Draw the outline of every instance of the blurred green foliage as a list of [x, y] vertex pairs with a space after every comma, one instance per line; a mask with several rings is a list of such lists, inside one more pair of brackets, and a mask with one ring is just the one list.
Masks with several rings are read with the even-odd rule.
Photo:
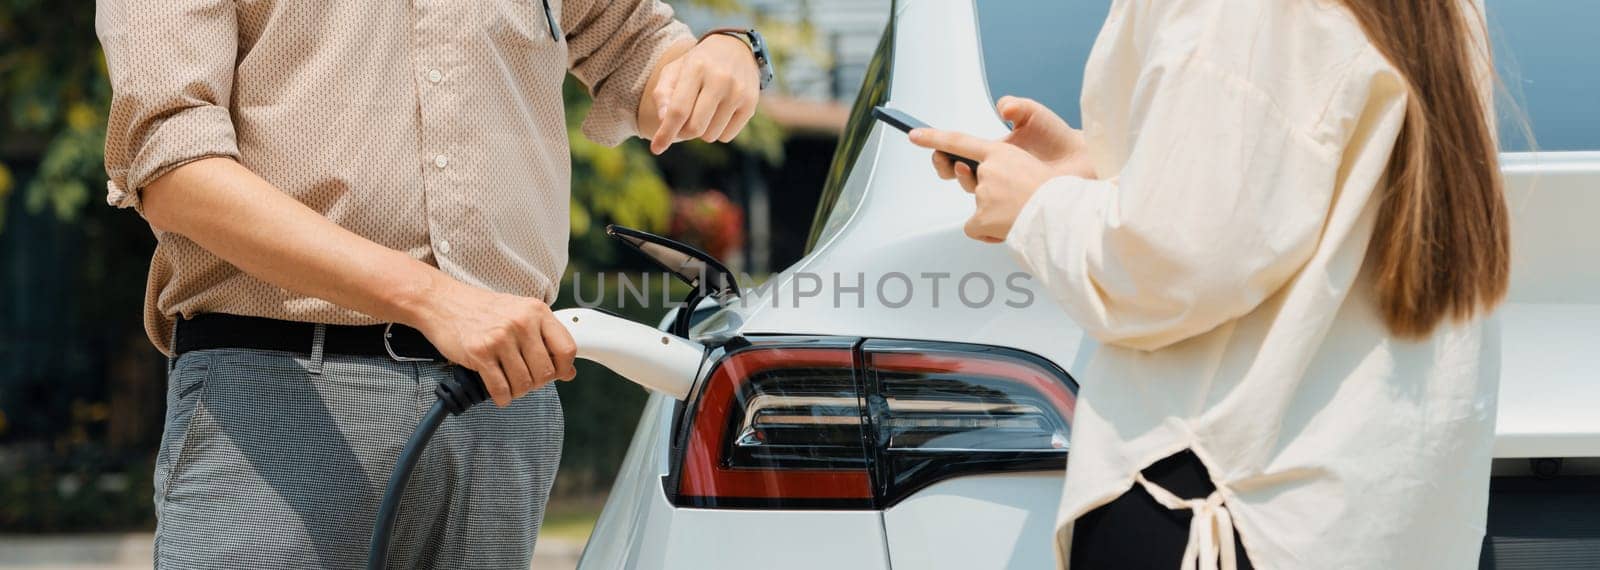
[[33, 213], [48, 209], [61, 218], [73, 217], [104, 187], [103, 144], [110, 91], [103, 57], [93, 37], [93, 2], [60, 3], [48, 0], [0, 0], [0, 132], [5, 134], [0, 143], [0, 220], [4, 219], [4, 208], [19, 183], [8, 164], [17, 160], [37, 159], [37, 170], [21, 189], [26, 207]]

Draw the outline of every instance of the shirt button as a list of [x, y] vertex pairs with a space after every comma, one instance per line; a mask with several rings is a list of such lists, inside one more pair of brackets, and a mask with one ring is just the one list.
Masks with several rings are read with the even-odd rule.
[[433, 83], [438, 83], [442, 81], [443, 76], [442, 72], [438, 69], [433, 69], [429, 71], [427, 76], [429, 81]]
[[451, 244], [446, 240], [440, 240], [437, 245], [437, 249], [440, 254], [449, 254], [451, 250]]
[[448, 166], [449, 160], [447, 156], [443, 154], [439, 154], [434, 157], [434, 164], [437, 168], [442, 169], [446, 168]]

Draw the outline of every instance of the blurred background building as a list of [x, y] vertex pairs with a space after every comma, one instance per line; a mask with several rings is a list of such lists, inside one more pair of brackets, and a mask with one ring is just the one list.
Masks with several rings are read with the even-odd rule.
[[[132, 212], [104, 205], [103, 143], [110, 90], [93, 24], [93, 2], [0, 1], [0, 533], [117, 532], [152, 529], [151, 467], [164, 413], [164, 358], [147, 344], [140, 319], [149, 257], [155, 242], [146, 222]], [[735, 145], [680, 144], [661, 157], [651, 156], [637, 140], [612, 149], [573, 135], [572, 263], [568, 276], [647, 271], [647, 265], [612, 246], [602, 232], [607, 223], [617, 223], [691, 240], [750, 274], [763, 275], [799, 259], [834, 145], [870, 57], [887, 20], [890, 0], [680, 0], [671, 2], [696, 31], [724, 25], [760, 27], [777, 50], [778, 84], [764, 96], [761, 111]], [[568, 416], [565, 451], [550, 522], [586, 531], [621, 459], [644, 393], [597, 367], [583, 367], [579, 381], [559, 387]], [[582, 88], [569, 80], [565, 94], [570, 123], [577, 124], [589, 106]], [[617, 306], [618, 312], [653, 323], [668, 307]], [[616, 304], [618, 293], [609, 289], [608, 304]], [[561, 302], [573, 302], [569, 285]]]

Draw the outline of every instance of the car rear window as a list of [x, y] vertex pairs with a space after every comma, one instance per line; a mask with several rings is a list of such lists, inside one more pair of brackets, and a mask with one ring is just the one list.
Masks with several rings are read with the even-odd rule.
[[[1600, 1], [1486, 0], [1490, 35], [1504, 89], [1496, 95], [1502, 149], [1508, 151], [1567, 151], [1600, 150], [1600, 58], [1595, 23], [1600, 21]], [[1007, 0], [981, 0], [977, 7], [985, 70], [991, 96], [1018, 95], [1039, 100], [1076, 125], [1082, 125], [1079, 103], [1084, 65], [1111, 3], [1105, 0], [1022, 2]], [[1530, 146], [1527, 131], [1534, 136]]]
[[886, 29], [866, 71], [864, 80], [832, 159], [804, 252], [809, 253], [819, 244], [828, 240], [840, 230], [853, 212], [861, 197], [859, 192], [849, 196], [845, 195], [845, 187], [875, 123], [869, 111], [887, 100], [893, 58], [894, 30], [892, 22]]

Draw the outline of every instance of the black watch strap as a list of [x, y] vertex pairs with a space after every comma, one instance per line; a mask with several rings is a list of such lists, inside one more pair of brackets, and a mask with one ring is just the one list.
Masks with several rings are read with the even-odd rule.
[[753, 29], [727, 28], [716, 28], [708, 31], [700, 37], [701, 41], [712, 35], [727, 35], [744, 40], [752, 51], [757, 63], [761, 90], [766, 90], [775, 77], [775, 71], [771, 59], [769, 50], [764, 38], [759, 32]]

